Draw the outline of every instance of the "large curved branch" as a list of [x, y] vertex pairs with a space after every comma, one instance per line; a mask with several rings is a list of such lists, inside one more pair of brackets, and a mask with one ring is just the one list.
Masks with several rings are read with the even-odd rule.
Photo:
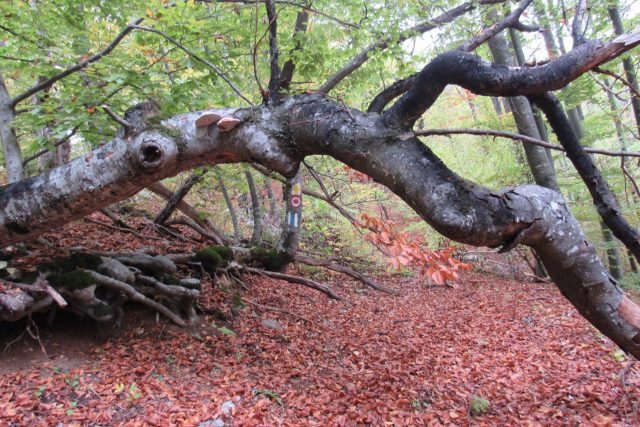
[[[467, 52], [471, 52], [484, 43], [502, 31], [507, 28], [520, 28], [524, 27], [530, 30], [530, 28], [525, 26], [518, 20], [524, 11], [532, 2], [528, 0], [523, 0], [516, 8], [516, 9], [504, 18], [484, 30], [479, 34], [459, 46], [455, 51]], [[381, 113], [383, 110], [391, 101], [409, 90], [418, 80], [420, 73], [415, 73], [406, 78], [401, 79], [379, 93], [372, 101], [367, 111]]]
[[640, 358], [640, 308], [625, 297], [596, 255], [594, 247], [589, 244], [560, 194], [548, 189], [531, 185], [495, 192], [466, 181], [451, 171], [417, 138], [406, 131], [388, 127], [378, 114], [365, 114], [356, 110], [345, 113], [345, 106], [318, 95], [300, 95], [275, 108], [248, 110], [217, 110], [220, 116], [232, 116], [241, 121], [232, 131], [223, 132], [215, 125], [196, 127], [200, 112], [181, 115], [163, 122], [166, 130], [155, 128], [143, 130], [127, 142], [116, 140], [85, 156], [52, 170], [47, 174], [17, 183], [0, 190], [0, 225], [0, 246], [32, 237], [129, 196], [153, 182], [182, 170], [206, 163], [257, 162], [286, 176], [293, 177], [302, 158], [309, 155], [329, 155], [383, 184], [409, 204], [418, 214], [438, 231], [453, 240], [478, 246], [502, 247], [507, 250], [521, 243], [534, 248], [548, 268], [549, 274], [562, 292], [589, 321], [626, 351]]
[[414, 86], [384, 114], [385, 121], [389, 126], [409, 128], [432, 105], [448, 84], [456, 84], [477, 94], [491, 96], [509, 96], [541, 94], [562, 88], [582, 74], [616, 57], [640, 44], [640, 32], [619, 37], [607, 44], [597, 40], [586, 42], [566, 54], [540, 66], [530, 67], [512, 67], [498, 66], [485, 62], [478, 56], [458, 51], [451, 51], [437, 56], [421, 71]]

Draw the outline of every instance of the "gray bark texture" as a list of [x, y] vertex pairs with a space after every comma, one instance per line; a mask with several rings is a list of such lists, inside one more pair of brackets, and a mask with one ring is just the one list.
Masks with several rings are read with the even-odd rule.
[[223, 179], [221, 176], [219, 180], [220, 184], [220, 188], [227, 206], [232, 223], [234, 236], [234, 241], [236, 242], [240, 241], [241, 237], [241, 233], [236, 212]]
[[[484, 63], [479, 57], [463, 52], [449, 52], [438, 56], [421, 71], [414, 86], [383, 114], [361, 112], [318, 94], [304, 94], [282, 100], [280, 104], [246, 109], [222, 109], [178, 115], [161, 122], [162, 126], [139, 127], [136, 132], [119, 137], [97, 149], [90, 155], [77, 158], [44, 174], [15, 183], [0, 189], [0, 246], [26, 240], [130, 196], [161, 179], [198, 166], [224, 163], [255, 162], [288, 178], [294, 178], [303, 159], [312, 155], [328, 155], [369, 176], [398, 195], [435, 229], [449, 238], [466, 244], [510, 250], [518, 244], [524, 244], [536, 250], [560, 290], [593, 325], [634, 356], [640, 357], [640, 308], [628, 299], [610, 276], [560, 194], [550, 189], [534, 185], [492, 191], [463, 179], [450, 170], [411, 130], [414, 123], [436, 100], [448, 84], [457, 84], [480, 95], [499, 96], [528, 95], [545, 113], [563, 146], [571, 148], [576, 163], [589, 160], [576, 144], [575, 135], [564, 125], [566, 118], [556, 114], [557, 103], [546, 92], [559, 89], [579, 75], [635, 46], [640, 40], [631, 38], [610, 43], [586, 42], [564, 56], [541, 66], [513, 69]], [[216, 123], [201, 119], [205, 114], [223, 117]]]
[[[639, 87], [635, 68], [630, 56], [626, 56], [622, 61], [626, 79], [637, 92]], [[615, 4], [607, 10], [613, 25], [615, 34], [619, 36], [624, 34], [624, 27], [616, 4]], [[639, 98], [631, 95], [631, 102], [635, 120], [638, 131], [638, 135], [640, 135], [640, 100]]]
[[15, 111], [12, 103], [12, 99], [7, 90], [2, 74], [0, 74], [0, 137], [8, 178], [8, 182], [12, 183], [20, 181], [23, 176], [23, 167], [21, 149], [13, 126], [15, 117]]
[[[559, 189], [554, 168], [547, 149], [529, 144], [523, 144], [526, 158], [536, 184], [558, 191]], [[530, 103], [524, 96], [517, 96], [509, 99], [514, 119], [519, 133], [537, 139], [541, 138]], [[510, 66], [514, 65], [514, 59], [510, 51], [505, 37], [501, 33], [489, 40], [488, 44], [492, 54], [495, 63], [506, 66]]]
[[254, 244], [260, 243], [262, 239], [263, 225], [263, 214], [259, 194], [257, 190], [253, 176], [250, 171], [246, 170], [245, 175], [248, 184], [251, 201], [251, 205], [253, 220], [253, 229], [251, 241]]

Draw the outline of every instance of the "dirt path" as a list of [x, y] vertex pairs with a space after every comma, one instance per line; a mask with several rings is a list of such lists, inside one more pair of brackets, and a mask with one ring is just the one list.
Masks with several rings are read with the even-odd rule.
[[[638, 425], [640, 371], [579, 316], [551, 285], [517, 283], [468, 273], [457, 289], [421, 287], [420, 281], [388, 276], [383, 283], [405, 291], [399, 298], [365, 290], [335, 275], [328, 278], [354, 305], [328, 300], [322, 295], [294, 285], [258, 278], [245, 296], [258, 304], [278, 307], [309, 319], [313, 324], [292, 315], [264, 310], [251, 303], [242, 308], [232, 324], [224, 325], [206, 316], [194, 330], [182, 330], [147, 320], [132, 324], [122, 337], [89, 347], [67, 367], [35, 358], [27, 368], [2, 373], [0, 380], [0, 424], [19, 425], [93, 424], [108, 425], [199, 425], [269, 425], [459, 425], [540, 423], [546, 425]], [[230, 297], [215, 290], [204, 304], [213, 306]]]

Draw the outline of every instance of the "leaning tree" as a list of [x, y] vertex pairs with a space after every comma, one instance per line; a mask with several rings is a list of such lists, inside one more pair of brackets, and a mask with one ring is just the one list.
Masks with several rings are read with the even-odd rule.
[[[628, 298], [603, 266], [560, 193], [540, 186], [527, 185], [495, 191], [475, 184], [453, 173], [419, 137], [414, 125], [435, 103], [448, 85], [456, 85], [478, 95], [497, 97], [524, 96], [542, 112], [590, 192], [604, 223], [640, 259], [639, 235], [620, 214], [614, 195], [574, 132], [558, 100], [552, 94], [585, 73], [635, 48], [640, 42], [640, 34], [623, 35], [606, 42], [585, 38], [588, 12], [585, 1], [579, 1], [572, 12], [573, 50], [546, 63], [520, 67], [495, 66], [471, 52], [505, 29], [528, 30], [530, 26], [520, 19], [532, 0], [512, 5], [503, 0], [486, 0], [464, 3], [421, 21], [418, 14], [434, 12], [426, 6], [399, 4], [415, 15], [390, 35], [372, 31], [374, 40], [322, 82], [311, 83], [314, 89], [297, 93], [292, 87], [296, 67], [314, 67], [304, 54], [318, 46], [305, 46], [303, 37], [315, 20], [360, 28], [367, 19], [371, 28], [382, 26], [363, 4], [361, 22], [351, 23], [335, 17], [315, 3], [266, 0], [185, 1], [188, 6], [207, 8], [209, 20], [221, 13], [238, 13], [246, 6], [256, 17], [255, 40], [247, 50], [254, 63], [254, 73], [260, 87], [256, 62], [262, 54], [258, 24], [265, 27], [269, 75], [268, 84], [260, 90], [261, 103], [254, 103], [219, 64], [209, 60], [210, 49], [192, 50], [181, 37], [155, 27], [152, 20], [171, 9], [185, 7], [181, 2], [163, 4], [157, 12], [147, 8], [148, 26], [138, 19], [126, 26], [106, 48], [61, 71], [51, 72], [20, 94], [11, 96], [2, 83], [0, 112], [6, 167], [12, 182], [0, 190], [0, 246], [28, 240], [47, 231], [129, 197], [160, 180], [197, 166], [246, 162], [280, 174], [291, 184], [306, 156], [327, 155], [367, 175], [399, 196], [439, 233], [458, 242], [508, 251], [521, 244], [535, 249], [559, 289], [587, 320], [629, 353], [640, 358], [640, 308]], [[122, 119], [108, 109], [104, 110], [123, 127], [110, 142], [40, 175], [24, 179], [16, 129], [10, 125], [20, 111], [20, 103], [48, 90], [70, 76], [85, 73], [87, 90], [97, 84], [86, 71], [111, 53], [131, 34], [150, 34], [208, 70], [236, 94], [229, 104], [247, 103], [247, 107], [215, 108], [163, 117], [153, 113], [154, 108], [134, 107]], [[432, 58], [422, 70], [391, 85], [372, 97], [366, 112], [353, 108], [328, 94], [355, 73], [378, 52], [397, 47], [401, 42], [467, 16], [501, 16], [456, 47]], [[289, 9], [298, 9], [293, 28], [284, 29], [278, 15]], [[293, 32], [284, 53], [279, 44], [285, 31]], [[14, 37], [24, 36], [4, 22], [2, 28]], [[487, 8], [496, 8], [500, 13], [485, 14]], [[294, 235], [300, 223], [291, 220]]]

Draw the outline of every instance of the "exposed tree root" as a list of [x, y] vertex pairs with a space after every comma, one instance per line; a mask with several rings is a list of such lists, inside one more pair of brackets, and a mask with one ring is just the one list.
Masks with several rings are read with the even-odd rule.
[[151, 307], [171, 320], [171, 321], [180, 326], [187, 326], [186, 322], [176, 314], [163, 305], [147, 297], [143, 294], [139, 292], [131, 285], [101, 274], [91, 270], [83, 270], [88, 274], [97, 282], [109, 288], [123, 292], [130, 300]]

